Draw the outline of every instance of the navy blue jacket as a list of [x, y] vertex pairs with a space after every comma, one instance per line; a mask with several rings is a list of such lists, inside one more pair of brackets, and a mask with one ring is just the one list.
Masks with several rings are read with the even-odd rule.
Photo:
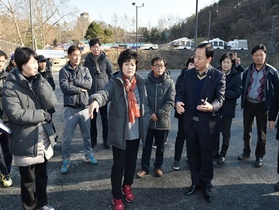
[[[205, 135], [209, 135], [213, 133], [216, 124], [219, 117], [218, 112], [221, 108], [223, 104], [225, 91], [225, 74], [219, 70], [214, 68], [211, 65], [208, 69], [207, 73], [201, 93], [199, 100], [207, 98], [209, 103], [213, 106], [213, 112], [204, 112], [198, 111], [198, 116], [200, 121], [201, 127], [201, 132]], [[184, 110], [185, 108], [184, 117], [184, 130], [186, 134], [190, 127], [194, 113], [197, 108], [195, 102], [196, 94], [197, 70], [194, 68], [186, 71], [182, 82], [176, 94], [175, 102], [184, 102]]]

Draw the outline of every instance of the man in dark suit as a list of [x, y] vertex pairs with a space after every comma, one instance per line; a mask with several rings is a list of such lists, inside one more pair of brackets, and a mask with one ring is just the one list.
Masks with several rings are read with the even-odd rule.
[[213, 196], [211, 191], [213, 175], [213, 159], [214, 131], [217, 121], [220, 116], [219, 111], [222, 106], [224, 100], [225, 86], [225, 74], [211, 66], [210, 63], [213, 57], [214, 51], [211, 45], [207, 43], [204, 43], [197, 46], [194, 57], [194, 62], [195, 68], [185, 72], [184, 78], [176, 95], [176, 109], [179, 114], [184, 113], [184, 128], [186, 137], [188, 161], [191, 174], [192, 185], [186, 190], [186, 195], [192, 195], [196, 191], [198, 187], [203, 187], [205, 199], [209, 202], [212, 202]]

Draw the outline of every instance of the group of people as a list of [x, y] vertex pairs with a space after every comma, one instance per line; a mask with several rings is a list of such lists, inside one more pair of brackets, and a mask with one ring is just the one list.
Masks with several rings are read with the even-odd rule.
[[[187, 157], [192, 183], [185, 193], [188, 196], [194, 194], [198, 188], [203, 188], [206, 202], [212, 202], [213, 159], [218, 157], [218, 164], [225, 163], [231, 135], [232, 120], [235, 116], [236, 101], [242, 95], [241, 106], [243, 108], [244, 148], [238, 159], [243, 161], [250, 157], [252, 124], [255, 116], [258, 133], [258, 140], [255, 154], [256, 158], [255, 167], [262, 167], [265, 151], [267, 124], [269, 120], [270, 130], [274, 129], [279, 107], [279, 79], [277, 70], [266, 62], [266, 47], [261, 44], [252, 49], [253, 62], [245, 71], [236, 54], [229, 52], [223, 54], [220, 59], [220, 68], [210, 66], [214, 53], [213, 47], [207, 43], [198, 45], [193, 56], [187, 60], [186, 69], [183, 69], [175, 84], [167, 67], [167, 61], [160, 57], [154, 57], [151, 62], [151, 70], [146, 79], [137, 72], [139, 60], [137, 52], [128, 49], [121, 52], [117, 61], [120, 70], [113, 73], [112, 66], [106, 54], [101, 51], [101, 43], [97, 37], [89, 41], [91, 51], [86, 57], [83, 66], [81, 62], [81, 49], [77, 46], [73, 45], [68, 48], [68, 62], [59, 72], [59, 81], [64, 103], [64, 129], [62, 139], [62, 161], [61, 174], [67, 173], [70, 169], [71, 143], [77, 124], [80, 128], [84, 147], [84, 161], [94, 165], [98, 163], [91, 150], [97, 143], [96, 115], [100, 111], [103, 129], [103, 145], [105, 149], [112, 147], [113, 163], [111, 171], [112, 203], [115, 210], [124, 210], [123, 197], [128, 203], [136, 200], [132, 190], [135, 173], [139, 179], [150, 173], [150, 161], [153, 143], [157, 145], [154, 164], [154, 172], [159, 177], [163, 176], [164, 147], [171, 127], [170, 116], [171, 110], [175, 107], [175, 116], [178, 120], [178, 125], [173, 166], [173, 170], [178, 170], [184, 144], [186, 139]], [[11, 186], [13, 182], [9, 176], [13, 154], [14, 164], [19, 167], [21, 179], [21, 196], [23, 208], [28, 209], [54, 210], [48, 203], [47, 194], [47, 162], [53, 155], [53, 148], [57, 136], [52, 118], [57, 100], [54, 93], [55, 85], [51, 72], [46, 67], [47, 59], [43, 56], [37, 56], [34, 51], [26, 47], [16, 48], [14, 55], [16, 67], [6, 75], [1, 87], [1, 117], [11, 130], [11, 135], [1, 131], [0, 139], [1, 147], [0, 162], [1, 178], [4, 185]], [[143, 145], [141, 161], [141, 168], [136, 174], [136, 164], [140, 141]], [[2, 72], [2, 57], [7, 58], [0, 50], [0, 68]], [[279, 182], [274, 188], [279, 191]], [[223, 136], [220, 149], [220, 135]], [[278, 154], [278, 174], [279, 172], [279, 152]], [[279, 134], [275, 137], [279, 140]]]

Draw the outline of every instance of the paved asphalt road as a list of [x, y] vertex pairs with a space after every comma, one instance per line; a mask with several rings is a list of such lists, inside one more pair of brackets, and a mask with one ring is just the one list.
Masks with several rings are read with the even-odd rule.
[[[254, 165], [255, 158], [254, 154], [256, 138], [255, 133], [255, 126], [253, 132], [253, 140], [252, 144], [253, 152], [250, 160], [241, 162], [237, 160], [237, 156], [242, 152], [243, 147], [242, 132], [243, 134], [242, 119], [242, 113], [238, 104], [237, 109], [236, 117], [233, 122], [231, 144], [228, 151], [227, 160], [224, 165], [214, 164], [214, 176], [212, 189], [214, 197], [213, 203], [209, 204], [204, 200], [203, 191], [197, 191], [194, 195], [186, 197], [184, 194], [185, 188], [191, 184], [189, 169], [185, 160], [185, 150], [184, 148], [180, 171], [173, 171], [172, 167], [174, 152], [174, 145], [177, 129], [177, 120], [172, 117], [172, 128], [169, 134], [168, 142], [166, 146], [164, 162], [164, 175], [160, 178], [155, 178], [153, 172], [142, 179], [134, 179], [133, 189], [137, 200], [131, 204], [124, 203], [127, 210], [139, 210], [148, 209], [153, 210], [166, 209], [173, 209], [177, 210], [182, 209], [188, 210], [197, 209], [215, 209], [222, 210], [227, 209], [248, 210], [256, 210], [279, 209], [279, 192], [274, 192], [273, 185], [279, 180], [279, 176], [276, 172], [277, 160], [278, 142], [275, 138], [275, 131], [267, 133], [267, 152], [264, 158], [264, 165], [260, 168], [255, 168]], [[97, 210], [102, 210], [111, 209], [111, 199], [110, 170], [112, 163], [112, 154], [111, 150], [104, 150], [102, 146], [102, 141], [100, 135], [98, 139], [98, 144], [94, 149], [94, 154], [98, 161], [98, 165], [94, 166], [87, 163], [83, 162], [82, 147], [82, 139], [78, 128], [76, 129], [75, 136], [72, 143], [72, 154], [71, 159], [73, 164], [70, 171], [64, 175], [60, 175], [61, 159], [61, 138], [63, 130], [63, 113], [62, 94], [57, 83], [58, 75], [57, 71], [53, 73], [57, 84], [56, 94], [59, 101], [54, 116], [54, 121], [59, 134], [58, 144], [55, 148], [55, 156], [49, 161], [48, 168], [49, 179], [48, 188], [49, 203], [57, 210], [76, 210], [80, 209]], [[22, 210], [20, 196], [20, 181], [18, 169], [13, 166], [11, 175], [13, 179], [14, 185], [10, 188], [4, 188], [1, 184], [0, 189], [0, 210]], [[181, 70], [171, 70], [174, 79], [175, 81]], [[141, 147], [139, 148], [137, 169], [140, 169]], [[154, 150], [150, 164], [153, 165], [154, 157]], [[149, 71], [139, 71], [144, 75]]]

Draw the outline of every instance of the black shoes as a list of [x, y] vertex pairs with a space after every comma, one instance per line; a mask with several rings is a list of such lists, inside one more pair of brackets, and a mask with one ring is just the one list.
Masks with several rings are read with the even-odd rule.
[[186, 188], [185, 195], [191, 195], [195, 193], [198, 187], [199, 186], [193, 185], [191, 185], [187, 190]]
[[[204, 188], [204, 194], [205, 200], [209, 203], [211, 203], [213, 199], [213, 195], [210, 188]], [[186, 196], [194, 194], [198, 188], [198, 186], [196, 185], [192, 185], [187, 189], [186, 190], [185, 195], [188, 195]], [[278, 189], [279, 187], [279, 181], [278, 183]]]
[[106, 140], [103, 144], [103, 145], [105, 149], [109, 149], [110, 147], [110, 146]]
[[211, 203], [213, 199], [213, 195], [210, 188], [205, 188], [204, 191], [204, 196], [207, 202]]
[[238, 156], [238, 160], [246, 160], [250, 158], [250, 157], [249, 153], [248, 155], [244, 154], [242, 154]]
[[261, 167], [263, 163], [263, 162], [262, 158], [258, 157], [257, 156], [255, 163], [255, 167]]

